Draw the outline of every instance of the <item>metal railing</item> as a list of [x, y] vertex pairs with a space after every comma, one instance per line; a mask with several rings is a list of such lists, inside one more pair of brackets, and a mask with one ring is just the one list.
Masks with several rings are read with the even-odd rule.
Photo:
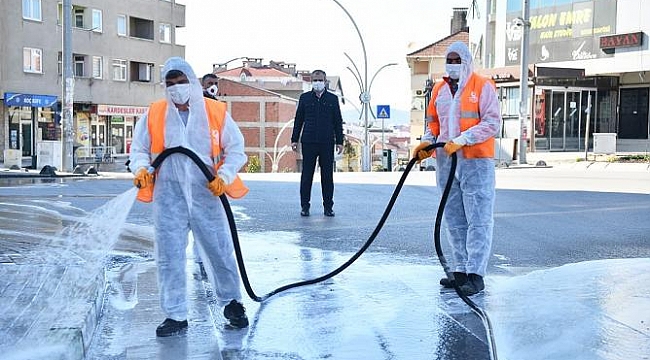
[[76, 149], [75, 154], [76, 164], [99, 164], [114, 163], [116, 151], [114, 146], [96, 146], [94, 147], [80, 147]]

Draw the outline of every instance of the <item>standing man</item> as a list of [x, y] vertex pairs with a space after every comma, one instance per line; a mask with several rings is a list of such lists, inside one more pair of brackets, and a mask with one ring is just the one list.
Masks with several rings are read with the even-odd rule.
[[334, 149], [340, 155], [343, 147], [342, 117], [339, 104], [339, 98], [326, 90], [326, 73], [322, 70], [314, 70], [311, 75], [312, 83], [312, 90], [301, 95], [296, 112], [294, 126], [291, 141], [292, 150], [297, 152], [299, 137], [302, 144], [302, 152], [303, 160], [300, 189], [301, 207], [301, 216], [310, 216], [310, 203], [312, 183], [317, 159], [320, 167], [321, 183], [324, 215], [330, 217], [336, 216], [333, 210], [333, 198], [334, 186], [333, 181]]
[[202, 78], [203, 96], [217, 101], [216, 95], [217, 97], [218, 91], [218, 77], [212, 73], [207, 73]]
[[473, 72], [472, 58], [467, 46], [461, 42], [454, 42], [446, 51], [446, 71], [448, 76], [434, 86], [427, 112], [428, 127], [421, 144], [413, 150], [420, 161], [432, 156], [433, 151], [423, 151], [425, 147], [436, 141], [446, 143], [445, 147], [436, 149], [437, 168], [436, 175], [438, 188], [442, 194], [449, 175], [452, 154], [457, 153], [458, 162], [447, 204], [444, 211], [444, 219], [447, 231], [447, 238], [451, 246], [453, 279], [443, 278], [439, 284], [450, 289], [455, 281], [466, 295], [474, 295], [484, 289], [484, 280], [492, 246], [495, 184], [494, 139], [500, 130], [501, 120], [499, 104], [494, 84], [489, 80]]
[[[205, 258], [209, 278], [216, 291], [216, 296], [221, 305], [225, 305], [224, 315], [233, 327], [241, 328], [249, 325], [241, 300], [240, 281], [233, 252], [232, 239], [223, 206], [217, 196], [225, 193], [235, 198], [244, 196], [248, 191], [236, 174], [247, 160], [244, 150], [244, 138], [223, 103], [203, 98], [201, 86], [190, 65], [181, 58], [173, 57], [166, 61], [163, 70], [166, 89], [166, 98], [153, 103], [144, 116], [136, 123], [130, 159], [135, 175], [134, 184], [139, 188], [138, 199], [147, 202], [153, 201], [153, 212], [155, 232], [155, 253], [157, 264], [161, 307], [167, 318], [156, 329], [157, 336], [162, 337], [174, 335], [184, 332], [188, 326], [187, 318], [188, 312], [186, 293], [186, 252], [189, 230], [193, 232]], [[187, 156], [180, 154], [170, 155], [155, 171], [155, 190], [152, 162], [164, 149], [181, 146], [192, 150], [209, 167], [215, 176], [214, 180], [208, 183], [197, 165]]]

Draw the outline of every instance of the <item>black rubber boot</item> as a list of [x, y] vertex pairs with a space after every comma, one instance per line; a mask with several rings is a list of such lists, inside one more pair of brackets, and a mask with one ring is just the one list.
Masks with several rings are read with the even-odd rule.
[[455, 282], [458, 282], [459, 286], [460, 286], [464, 285], [467, 281], [467, 276], [465, 273], [459, 272], [453, 272], [453, 279], [450, 279], [446, 277], [441, 279], [440, 280], [440, 285], [441, 285], [445, 288], [453, 288]]
[[170, 318], [166, 318], [164, 322], [159, 325], [156, 330], [156, 335], [159, 337], [165, 337], [177, 335], [185, 332], [188, 326], [188, 320], [178, 321], [174, 320]]
[[303, 206], [301, 210], [301, 216], [309, 216], [310, 214], [309, 207], [305, 207]]
[[225, 306], [223, 314], [225, 318], [229, 320], [231, 326], [237, 328], [244, 328], [248, 326], [249, 322], [247, 317], [245, 313], [245, 309], [243, 305], [235, 300], [232, 300], [229, 304]]
[[477, 274], [470, 273], [467, 277], [467, 281], [464, 285], [459, 288], [465, 295], [470, 296], [474, 295], [482, 291], [485, 287], [483, 277]]

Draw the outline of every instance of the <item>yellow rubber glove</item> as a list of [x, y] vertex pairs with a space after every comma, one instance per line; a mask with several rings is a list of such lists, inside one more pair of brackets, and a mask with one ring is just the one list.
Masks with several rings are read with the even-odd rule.
[[153, 176], [147, 169], [143, 168], [137, 172], [133, 181], [134, 186], [139, 187], [137, 188], [143, 189], [153, 185], [154, 180]]
[[446, 155], [450, 156], [457, 151], [463, 147], [464, 145], [454, 143], [454, 142], [450, 140], [445, 145], [443, 149], [448, 154]]
[[216, 176], [215, 179], [208, 183], [208, 187], [214, 196], [220, 196], [225, 193], [226, 187], [226, 185], [224, 181], [218, 176]]
[[434, 149], [426, 151], [424, 150], [423, 149], [432, 144], [429, 142], [423, 141], [425, 142], [421, 142], [418, 146], [414, 148], [413, 153], [418, 160], [418, 163], [427, 158], [431, 157], [434, 151]]

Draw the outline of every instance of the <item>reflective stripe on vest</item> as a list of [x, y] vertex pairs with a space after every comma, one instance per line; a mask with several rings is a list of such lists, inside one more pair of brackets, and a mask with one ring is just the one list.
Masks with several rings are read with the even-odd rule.
[[[461, 104], [459, 124], [461, 133], [480, 123], [480, 97], [483, 88], [488, 79], [473, 73], [464, 88], [460, 98]], [[494, 136], [479, 144], [463, 146], [462, 150], [465, 158], [487, 158], [494, 157]], [[432, 91], [432, 96], [427, 108], [428, 114], [433, 119], [428, 124], [430, 132], [437, 137], [440, 133], [440, 127], [439, 116], [436, 108], [435, 103], [440, 90], [447, 82], [443, 81], [436, 84]]]
[[[221, 154], [220, 137], [224, 124], [226, 112], [226, 104], [221, 102], [210, 99], [205, 99], [206, 110], [209, 123], [209, 128], [212, 146], [212, 154], [214, 173], [217, 174], [218, 168], [224, 163]], [[149, 134], [151, 139], [150, 149], [152, 161], [165, 149], [165, 138], [164, 134], [167, 109], [167, 100], [161, 100], [151, 104], [149, 108], [147, 117]], [[240, 198], [246, 195], [249, 190], [237, 175], [232, 183], [226, 186], [226, 194], [233, 198]], [[139, 189], [137, 199], [144, 202], [151, 202], [153, 193], [152, 189]]]

